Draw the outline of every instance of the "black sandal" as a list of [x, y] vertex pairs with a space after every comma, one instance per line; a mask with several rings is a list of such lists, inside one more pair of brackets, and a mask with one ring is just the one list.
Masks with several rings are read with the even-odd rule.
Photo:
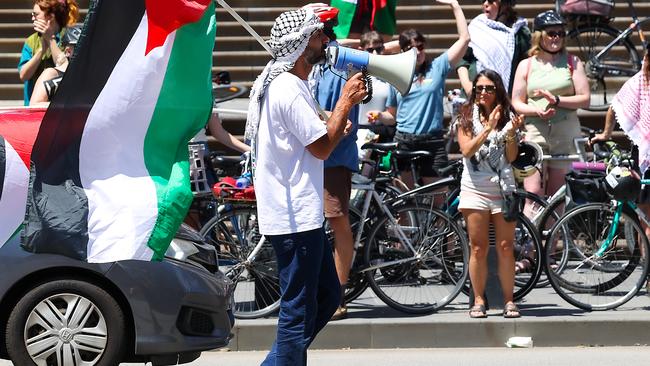
[[486, 308], [484, 304], [475, 304], [470, 308], [469, 313], [470, 318], [487, 318]]
[[511, 303], [507, 303], [504, 307], [503, 316], [505, 318], [517, 318], [521, 317], [521, 315], [519, 309], [516, 304], [509, 302]]

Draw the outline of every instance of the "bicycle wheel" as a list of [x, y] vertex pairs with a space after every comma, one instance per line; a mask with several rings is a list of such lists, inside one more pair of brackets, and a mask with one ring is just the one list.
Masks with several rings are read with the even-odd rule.
[[261, 245], [260, 250], [254, 258], [249, 258], [250, 254], [260, 243], [263, 238], [258, 229], [257, 220], [257, 213], [254, 207], [248, 208], [238, 208], [210, 220], [200, 231], [205, 240], [215, 246], [218, 250], [220, 268], [228, 278], [232, 280], [235, 286], [233, 311], [236, 318], [245, 319], [251, 319], [269, 315], [278, 309], [280, 302], [280, 294], [279, 281], [276, 258], [273, 248], [269, 242], [265, 240]]
[[[648, 240], [640, 226], [637, 218], [624, 211], [621, 214], [615, 232], [612, 226], [615, 210], [610, 204], [594, 203], [579, 206], [571, 210], [554, 225], [549, 234], [545, 250], [546, 263], [561, 257], [569, 257], [564, 268], [554, 268], [547, 266], [546, 270], [553, 288], [564, 300], [577, 307], [587, 311], [613, 309], [630, 300], [644, 285], [648, 270]], [[600, 257], [596, 255], [609, 235], [612, 239], [610, 247]], [[567, 233], [570, 240], [565, 240]]]
[[[545, 245], [545, 239], [554, 223], [558, 221], [564, 212], [566, 194], [553, 197], [551, 201], [547, 202], [537, 195], [529, 192], [525, 192], [524, 196], [532, 202], [530, 205], [531, 209], [529, 211], [527, 205], [527, 216], [536, 226], [542, 247]], [[535, 287], [540, 288], [546, 287], [549, 283], [545, 271], [542, 271]], [[566, 258], [563, 260], [553, 265], [564, 265]], [[541, 253], [540, 255], [543, 255], [543, 249]]]
[[518, 218], [515, 230], [515, 239], [513, 245], [516, 268], [515, 273], [515, 290], [513, 296], [514, 301], [518, 301], [524, 297], [538, 285], [543, 268], [542, 261], [543, 249], [541, 240], [536, 226], [522, 213]]
[[[566, 38], [566, 45], [569, 52], [579, 57], [585, 64], [585, 70], [589, 80], [591, 92], [591, 98], [589, 110], [606, 110], [623, 83], [631, 76], [639, 71], [641, 64], [639, 56], [632, 42], [627, 37], [609, 46], [618, 36], [621, 32], [607, 25], [599, 24], [596, 25], [585, 25], [571, 31]], [[596, 56], [603, 51], [602, 56]]]
[[[360, 243], [361, 245], [356, 249], [354, 259], [345, 288], [345, 303], [352, 302], [366, 290], [368, 286], [364, 273], [359, 271], [365, 261], [363, 255], [364, 255], [365, 233], [369, 232], [369, 228], [367, 222], [362, 229], [360, 225], [361, 221], [361, 214], [354, 207], [350, 207], [349, 216], [350, 224], [353, 236], [353, 240], [356, 240], [358, 230], [363, 229]], [[333, 232], [326, 219], [325, 226], [325, 230], [327, 239], [333, 248], [335, 244], [335, 240]]]
[[[403, 312], [417, 314], [432, 312], [448, 304], [457, 296], [466, 280], [468, 271], [469, 249], [465, 235], [445, 213], [437, 209], [411, 206], [402, 206], [394, 208], [392, 217], [384, 216], [374, 225], [367, 241], [365, 250], [366, 268], [366, 279], [377, 296], [391, 307]], [[413, 248], [413, 253], [407, 245], [407, 240]]]

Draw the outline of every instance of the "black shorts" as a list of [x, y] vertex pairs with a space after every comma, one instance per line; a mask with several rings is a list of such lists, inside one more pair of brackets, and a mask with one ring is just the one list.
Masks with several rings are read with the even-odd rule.
[[[405, 133], [397, 131], [395, 135], [395, 142], [398, 142], [400, 150], [415, 151], [425, 150], [433, 153], [433, 157], [427, 157], [419, 158], [416, 163], [416, 167], [421, 177], [438, 177], [437, 170], [444, 167], [448, 166], [448, 158], [446, 148], [446, 143], [442, 132], [422, 135]], [[400, 171], [410, 170], [411, 159], [398, 159], [398, 167]]]

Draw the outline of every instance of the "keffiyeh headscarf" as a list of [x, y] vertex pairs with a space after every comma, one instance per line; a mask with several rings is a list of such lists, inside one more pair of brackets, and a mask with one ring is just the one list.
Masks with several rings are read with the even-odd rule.
[[644, 77], [643, 69], [626, 82], [616, 95], [612, 103], [612, 108], [616, 114], [617, 122], [632, 141], [639, 149], [639, 167], [643, 174], [650, 166], [650, 81]]
[[310, 37], [318, 30], [322, 29], [324, 25], [311, 9], [301, 9], [282, 13], [276, 20], [271, 31], [271, 36], [267, 43], [273, 52], [272, 60], [268, 62], [261, 74], [256, 78], [251, 91], [245, 133], [245, 138], [249, 140], [254, 144], [258, 128], [261, 109], [261, 104], [268, 86], [278, 75], [292, 69], [297, 59], [305, 50], [309, 42]]
[[477, 72], [487, 69], [495, 70], [501, 77], [505, 86], [509, 85], [511, 77], [512, 61], [514, 57], [515, 45], [515, 35], [521, 28], [527, 25], [527, 21], [523, 18], [518, 18], [513, 25], [509, 27], [502, 23], [488, 18], [485, 14], [481, 14], [472, 20], [468, 27], [471, 40], [469, 45], [472, 49], [477, 61]]
[[[509, 122], [500, 130], [491, 132], [485, 142], [474, 155], [474, 160], [481, 164], [485, 164], [496, 173], [493, 181], [500, 183], [502, 192], [513, 192], [516, 188], [514, 177], [511, 165], [505, 158], [505, 138], [507, 133], [513, 128], [512, 121], [515, 116], [511, 113]], [[472, 128], [474, 136], [478, 135], [483, 131], [484, 127], [480, 120], [480, 113], [478, 105], [474, 105], [472, 113]], [[520, 141], [521, 137], [519, 131], [515, 131], [515, 135], [516, 141]]]

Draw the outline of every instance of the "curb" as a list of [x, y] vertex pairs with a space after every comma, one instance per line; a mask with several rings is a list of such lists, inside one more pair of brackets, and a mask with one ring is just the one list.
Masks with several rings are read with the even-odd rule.
[[[535, 347], [613, 346], [634, 346], [650, 344], [650, 320], [645, 316], [637, 319], [613, 320], [585, 320], [581, 319], [549, 320], [533, 318], [521, 318], [516, 320], [490, 319], [476, 319], [471, 322], [420, 322], [415, 319], [399, 322], [385, 320], [359, 321], [353, 319], [329, 323], [310, 348], [317, 349], [345, 349], [436, 348], [504, 347], [509, 337], [520, 336], [532, 337]], [[276, 320], [262, 320], [254, 324], [242, 321], [232, 330], [235, 335], [227, 348], [234, 351], [253, 351], [268, 350], [275, 338], [276, 330]]]
[[[488, 310], [489, 317], [485, 319], [470, 319], [467, 314], [467, 298], [463, 295], [438, 313], [421, 316], [412, 316], [390, 309], [370, 292], [348, 306], [349, 318], [329, 323], [318, 335], [310, 349], [358, 349], [503, 347], [510, 337], [532, 337], [534, 347], [621, 346], [650, 345], [650, 315], [650, 299], [643, 291], [629, 302], [615, 310], [591, 312], [584, 312], [565, 303], [549, 288], [533, 290], [519, 305], [523, 316], [517, 319], [504, 319], [498, 309]], [[232, 330], [234, 336], [228, 347], [232, 351], [269, 350], [276, 336], [277, 317], [263, 319], [237, 320]]]

